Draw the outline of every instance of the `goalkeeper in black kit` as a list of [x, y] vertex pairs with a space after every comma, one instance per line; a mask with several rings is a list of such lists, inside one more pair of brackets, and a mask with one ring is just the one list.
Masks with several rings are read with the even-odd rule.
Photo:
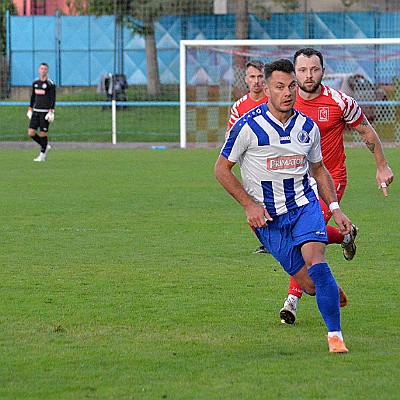
[[[54, 122], [54, 112], [56, 97], [56, 87], [53, 81], [47, 77], [49, 66], [45, 63], [41, 63], [38, 70], [40, 77], [33, 82], [30, 103], [27, 115], [30, 120], [28, 134], [34, 141], [38, 143], [41, 148], [40, 155], [33, 160], [41, 163], [46, 160], [46, 156], [51, 147], [48, 143], [48, 136], [47, 138], [49, 123]], [[40, 130], [40, 136], [36, 133], [39, 128]]]

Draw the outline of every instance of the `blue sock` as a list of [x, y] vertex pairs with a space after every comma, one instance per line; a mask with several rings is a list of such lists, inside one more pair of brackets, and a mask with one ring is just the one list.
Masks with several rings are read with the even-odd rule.
[[316, 289], [316, 299], [319, 310], [324, 320], [328, 330], [328, 332], [337, 331], [341, 331], [340, 318], [340, 303], [338, 286], [327, 263], [318, 263], [309, 268], [308, 273], [314, 282]]

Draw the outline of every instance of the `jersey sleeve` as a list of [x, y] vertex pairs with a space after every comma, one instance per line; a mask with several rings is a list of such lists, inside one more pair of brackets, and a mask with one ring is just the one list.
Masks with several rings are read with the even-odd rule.
[[49, 93], [50, 99], [50, 109], [55, 109], [56, 95], [56, 87], [53, 83], [50, 87]]
[[307, 157], [308, 161], [309, 161], [313, 163], [318, 162], [322, 160], [322, 156], [320, 132], [318, 127], [314, 122], [314, 126], [310, 134], [310, 139], [312, 143], [310, 150]]
[[230, 131], [228, 138], [227, 138], [221, 151], [221, 155], [227, 159], [232, 162], [237, 163], [244, 152], [245, 152], [249, 145], [249, 136], [246, 129], [247, 124], [242, 126], [235, 125]]
[[364, 114], [361, 108], [355, 99], [349, 96], [342, 93], [345, 99], [345, 102], [346, 106], [343, 111], [343, 120], [352, 127], [356, 127], [357, 126], [362, 122], [364, 118]]
[[35, 98], [35, 94], [34, 83], [32, 85], [32, 89], [31, 94], [29, 107], [32, 108], [34, 107]]
[[231, 108], [230, 113], [230, 117], [228, 123], [227, 130], [230, 130], [235, 123], [240, 117], [239, 111], [238, 111], [237, 107], [237, 103], [235, 103]]

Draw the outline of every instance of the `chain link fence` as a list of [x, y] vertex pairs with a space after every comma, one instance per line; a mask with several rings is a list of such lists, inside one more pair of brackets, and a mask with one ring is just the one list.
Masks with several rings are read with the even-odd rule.
[[[164, 132], [171, 141], [179, 137], [179, 43], [181, 39], [285, 39], [289, 37], [304, 38], [400, 37], [400, 6], [397, 1], [334, 1], [330, 2], [307, 0], [292, 1], [228, 0], [200, 0], [195, 3], [185, 0], [152, 2], [144, 1], [128, 2], [120, 0], [114, 2], [101, 0], [89, 3], [97, 7], [95, 11], [78, 2], [58, 14], [45, 17], [41, 15], [29, 16], [15, 6], [0, 14], [1, 35], [0, 58], [0, 113], [6, 141], [21, 136], [21, 127], [10, 119], [11, 115], [22, 115], [30, 95], [30, 86], [37, 73], [38, 64], [45, 60], [50, 66], [50, 77], [56, 81], [59, 112], [54, 129], [62, 140], [68, 140], [83, 131], [81, 127], [87, 127], [81, 138], [108, 137], [108, 128], [99, 128], [99, 132], [91, 132], [85, 116], [93, 115], [94, 120], [101, 121], [110, 105], [100, 103], [110, 99], [97, 92], [97, 85], [104, 74], [118, 74], [126, 76], [128, 87], [124, 95], [126, 102], [118, 115], [118, 129], [127, 140], [143, 139], [143, 133], [151, 132], [149, 139], [158, 137], [157, 132]], [[382, 126], [384, 132], [397, 117], [397, 106], [373, 104], [367, 102], [398, 101], [397, 76], [391, 77], [390, 82], [383, 82], [373, 76], [364, 81], [351, 82], [355, 96], [363, 105], [367, 113], [371, 110], [371, 121]], [[247, 89], [243, 79], [243, 68], [240, 61], [234, 63], [234, 90], [204, 90], [209, 98], [230, 102], [241, 96]], [[201, 125], [214, 125], [204, 115], [215, 114], [211, 121], [218, 120], [219, 125], [224, 125], [230, 108], [227, 104], [218, 114], [213, 108], [198, 111], [196, 118]], [[140, 121], [143, 115], [152, 115], [147, 129], [141, 122], [130, 126], [125, 120]], [[193, 92], [194, 101], [204, 97], [201, 88], [188, 87], [188, 93]], [[96, 15], [92, 27], [78, 18], [87, 18], [88, 14]], [[64, 117], [76, 119], [76, 124], [60, 124]], [[63, 23], [49, 28], [49, 21], [56, 19]], [[104, 28], [99, 29], [100, 18], [106, 18]], [[162, 115], [170, 121], [167, 133]], [[157, 107], [164, 112], [157, 114]], [[104, 113], [96, 116], [99, 109]], [[364, 88], [372, 85], [369, 91]]]

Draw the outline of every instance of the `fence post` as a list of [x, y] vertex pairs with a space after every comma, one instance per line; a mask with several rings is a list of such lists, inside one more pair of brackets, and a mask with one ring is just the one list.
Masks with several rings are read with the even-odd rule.
[[[9, 56], [9, 44], [10, 34], [9, 36], [10, 28], [9, 26], [10, 22], [10, 14], [9, 10], [6, 10], [5, 19], [5, 25], [4, 23], [5, 32], [3, 31], [1, 35], [0, 58], [0, 98], [7, 98], [9, 94], [10, 86], [10, 79]], [[3, 25], [1, 25], [0, 29], [3, 29]], [[3, 36], [4, 32], [6, 34]]]
[[61, 78], [61, 19], [60, 15], [58, 11], [56, 11], [55, 16], [56, 21], [55, 22], [55, 64], [56, 68], [55, 75], [56, 83], [57, 87], [62, 85]]

